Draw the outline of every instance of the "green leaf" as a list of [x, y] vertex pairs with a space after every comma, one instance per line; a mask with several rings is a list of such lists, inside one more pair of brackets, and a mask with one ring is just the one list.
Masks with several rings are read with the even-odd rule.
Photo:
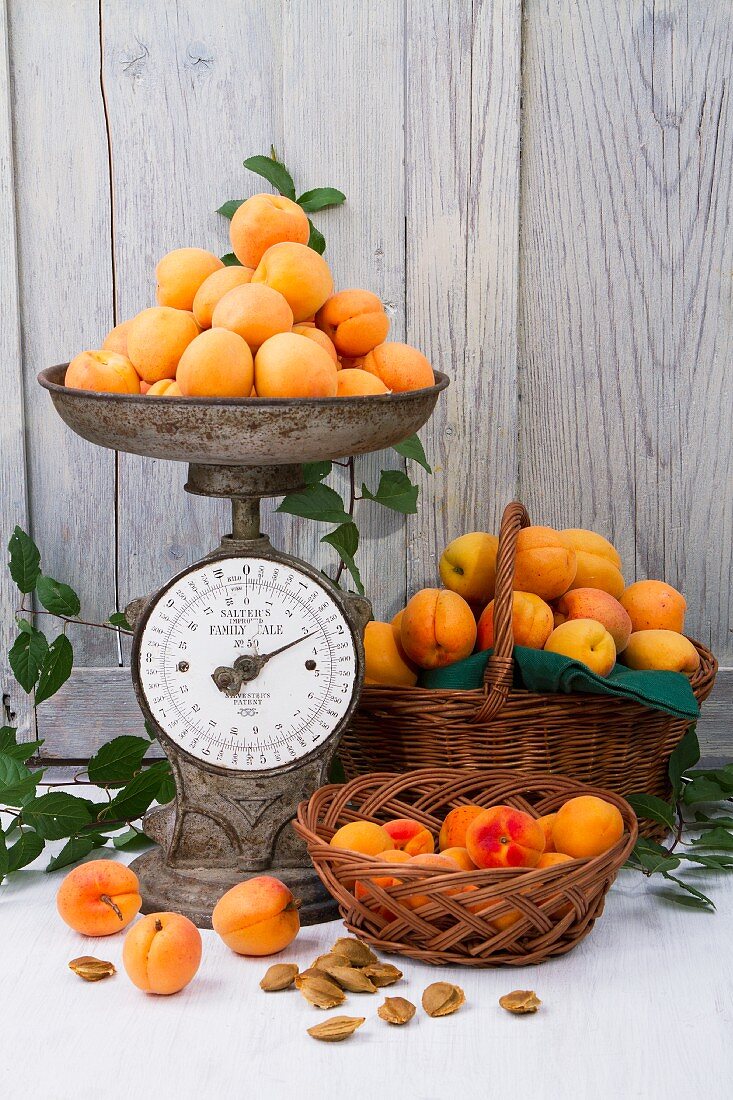
[[637, 841], [632, 853], [631, 860], [639, 863], [642, 868], [651, 874], [656, 873], [662, 873], [679, 867], [680, 860], [675, 856], [670, 856], [666, 849], [654, 841], [641, 837]]
[[132, 821], [140, 817], [157, 797], [165, 774], [169, 766], [167, 760], [157, 762], [133, 778], [100, 813], [98, 819], [101, 824], [106, 820], [117, 820]]
[[[714, 902], [706, 895], [695, 888], [685, 881], [665, 872], [664, 876], [667, 880], [672, 881], [680, 888], [685, 891], [697, 901], [698, 905], [693, 907], [700, 907], [715, 909]], [[688, 905], [692, 902], [689, 897], [686, 901]], [[679, 900], [679, 894], [675, 900]]]
[[704, 802], [716, 802], [725, 800], [728, 793], [715, 782], [704, 777], [699, 777], [684, 786], [683, 801], [688, 805]]
[[176, 788], [172, 773], [169, 768], [167, 774], [164, 774], [157, 794], [156, 799], [162, 806], [172, 801], [176, 795]]
[[363, 483], [362, 488], [362, 496], [403, 514], [416, 514], [417, 506], [418, 486], [414, 485], [403, 471], [395, 470], [382, 470], [378, 490], [373, 494]]
[[43, 775], [43, 770], [30, 771], [22, 761], [3, 753], [0, 757], [0, 801], [9, 806], [20, 807], [28, 797], [34, 793], [36, 787]]
[[351, 518], [345, 510], [344, 502], [342, 498], [336, 491], [322, 483], [318, 483], [307, 486], [304, 490], [287, 495], [276, 510], [277, 511], [327, 523], [346, 523], [351, 522]]
[[0, 881], [1, 883], [9, 868], [9, 861], [6, 841], [6, 837], [1, 828], [0, 831]]
[[128, 783], [141, 768], [143, 759], [151, 744], [146, 738], [127, 735], [114, 738], [102, 746], [89, 762], [87, 770], [90, 781], [101, 786], [121, 786]]
[[669, 890], [663, 889], [656, 892], [658, 897], [664, 900], [679, 905], [697, 910], [711, 912], [711, 908], [712, 902], [703, 901], [684, 893], [681, 893], [677, 890]]
[[340, 190], [330, 187], [316, 188], [303, 193], [296, 201], [302, 208], [305, 212], [313, 212], [330, 207], [341, 205], [345, 202], [346, 197]]
[[727, 828], [733, 828], [733, 817], [718, 816], [714, 817], [710, 817], [698, 811], [695, 815], [694, 823], [690, 823], [692, 827], [704, 829], [709, 828], [715, 828], [719, 826]]
[[627, 796], [627, 800], [631, 805], [638, 817], [649, 819], [665, 824], [672, 831], [676, 826], [676, 815], [673, 807], [656, 796], [641, 793]]
[[8, 860], [7, 872], [11, 873], [28, 865], [40, 855], [44, 847], [44, 839], [31, 829], [24, 829], [17, 840], [7, 852]]
[[114, 847], [119, 850], [130, 851], [148, 847], [153, 843], [148, 836], [143, 832], [134, 828], [130, 828], [123, 833], [113, 838]]
[[23, 822], [34, 829], [46, 840], [60, 839], [71, 836], [91, 821], [91, 815], [85, 800], [63, 791], [52, 791], [38, 796], [24, 805]]
[[733, 851], [733, 834], [724, 828], [719, 827], [707, 831], [692, 841], [692, 845], [709, 848], [714, 848], [723, 851]]
[[47, 576], [43, 575], [38, 578], [36, 586], [36, 594], [43, 607], [55, 615], [71, 617], [78, 615], [81, 606], [79, 598], [75, 591], [68, 585]]
[[310, 219], [308, 219], [310, 231], [308, 243], [308, 247], [315, 251], [321, 256], [325, 252], [326, 244], [325, 238], [321, 232], [317, 229]]
[[267, 180], [281, 195], [295, 201], [295, 187], [291, 176], [284, 164], [272, 157], [257, 155], [244, 160], [244, 167]]
[[146, 734], [151, 741], [157, 741], [157, 735], [156, 731], [152, 725], [148, 720], [145, 720], [144, 727]]
[[35, 694], [35, 703], [38, 705], [52, 696], [68, 680], [73, 664], [73, 652], [71, 644], [64, 634], [60, 634], [50, 646], [44, 660]]
[[332, 462], [328, 461], [323, 461], [319, 462], [304, 463], [302, 467], [304, 479], [307, 485], [316, 484], [328, 477], [332, 470]]
[[36, 684], [47, 656], [49, 647], [45, 635], [32, 627], [30, 632], [23, 631], [18, 635], [8, 654], [9, 663], [16, 679], [26, 693], [30, 693]]
[[16, 526], [9, 542], [10, 561], [9, 566], [12, 579], [23, 594], [33, 592], [40, 574], [40, 552], [31, 537], [18, 526]]
[[238, 208], [246, 200], [229, 200], [215, 211], [230, 220]]
[[733, 764], [730, 764], [717, 769], [696, 769], [687, 773], [687, 778], [693, 781], [699, 778], [706, 778], [716, 783], [728, 793], [733, 792]]
[[52, 857], [46, 868], [46, 872], [52, 872], [77, 862], [89, 854], [95, 849], [104, 845], [104, 839], [97, 834], [87, 834], [83, 836], [71, 837], [56, 856]]
[[109, 616], [108, 620], [110, 624], [121, 629], [132, 632], [132, 628], [125, 616], [123, 612], [115, 612]]
[[220, 258], [224, 266], [243, 266], [239, 260], [233, 252], [231, 252], [221, 256]]
[[354, 559], [359, 543], [359, 532], [354, 522], [348, 522], [340, 525], [334, 530], [321, 538], [321, 543], [326, 543], [334, 547], [346, 566], [353, 579], [359, 594], [364, 595], [364, 589], [359, 570]]
[[696, 864], [718, 870], [723, 870], [733, 869], [733, 855], [729, 856], [721, 854], [709, 855], [704, 855], [697, 852], [692, 853], [686, 850], [678, 850], [680, 857]]
[[700, 749], [695, 727], [693, 724], [671, 754], [668, 766], [668, 772], [673, 788], [673, 797], [675, 801], [679, 798], [682, 786], [682, 776], [700, 760]]
[[37, 752], [43, 744], [43, 740], [39, 740], [31, 742], [17, 742], [17, 730], [12, 727], [6, 726], [0, 728], [0, 754], [4, 754], [11, 757], [16, 760], [23, 762], [27, 760]]
[[428, 473], [432, 473], [432, 469], [427, 460], [422, 443], [416, 433], [391, 448], [402, 456], [416, 462], [424, 468]]
[[16, 624], [21, 632], [30, 634], [34, 629], [31, 623], [27, 620], [23, 618], [16, 618]]

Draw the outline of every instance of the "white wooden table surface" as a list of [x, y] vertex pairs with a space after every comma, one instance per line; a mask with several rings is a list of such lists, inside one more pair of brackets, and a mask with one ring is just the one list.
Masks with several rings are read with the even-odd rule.
[[[393, 958], [404, 972], [404, 980], [384, 993], [406, 996], [419, 1006], [422, 989], [433, 980], [453, 980], [465, 989], [467, 1004], [453, 1017], [431, 1020], [420, 1009], [407, 1028], [390, 1027], [375, 1015], [383, 996], [349, 995], [344, 1007], [329, 1014], [308, 1006], [296, 991], [265, 995], [257, 985], [270, 961], [245, 959], [232, 954], [212, 931], [205, 931], [202, 967], [190, 986], [174, 997], [156, 997], [139, 992], [128, 980], [121, 965], [123, 935], [94, 940], [81, 937], [62, 924], [53, 901], [64, 871], [49, 874], [32, 866], [0, 886], [0, 978], [2, 990], [2, 1043], [0, 1049], [0, 1097], [42, 1100], [205, 1100], [209, 1097], [303, 1100], [392, 1100], [440, 1100], [531, 1096], [535, 1100], [626, 1100], [635, 1096], [650, 1100], [697, 1094], [705, 1086], [716, 1096], [730, 1095], [733, 1066], [733, 878], [707, 880], [719, 906], [714, 916], [691, 911], [651, 898], [642, 877], [624, 871], [609, 896], [605, 914], [589, 937], [570, 955], [542, 966], [513, 970], [438, 969]], [[278, 958], [306, 965], [344, 931], [340, 922], [302, 929], [295, 944]], [[330, 1046], [310, 1039], [305, 1028], [338, 1013], [367, 1016], [366, 1024], [348, 1041]], [[98, 984], [86, 984], [67, 968], [68, 960], [86, 953], [114, 961], [119, 974]], [[536, 1016], [512, 1017], [497, 1006], [499, 996], [516, 988], [534, 988], [544, 1004]]]

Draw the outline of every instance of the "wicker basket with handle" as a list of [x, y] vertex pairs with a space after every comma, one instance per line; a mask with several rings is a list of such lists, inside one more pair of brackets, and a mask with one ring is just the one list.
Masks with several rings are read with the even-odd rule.
[[[399, 771], [427, 767], [508, 767], [560, 774], [623, 794], [643, 792], [667, 798], [670, 792], [667, 770], [669, 757], [689, 726], [688, 721], [617, 697], [588, 694], [539, 693], [513, 688], [512, 586], [518, 532], [531, 523], [522, 503], [512, 502], [504, 511], [499, 535], [495, 603], [495, 650], [488, 660], [481, 690], [456, 690], [365, 686], [353, 721], [341, 740], [339, 752], [348, 778], [376, 771]], [[693, 691], [700, 704], [711, 692], [718, 664], [708, 648], [693, 640], [702, 661], [690, 680]]]

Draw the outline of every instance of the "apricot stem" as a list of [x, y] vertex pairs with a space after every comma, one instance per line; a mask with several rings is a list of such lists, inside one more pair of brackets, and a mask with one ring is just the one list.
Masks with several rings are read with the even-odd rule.
[[121, 923], [124, 919], [121, 910], [109, 895], [104, 894], [100, 896], [100, 900], [114, 911]]
[[159, 920], [161, 919], [156, 919], [154, 923], [154, 927], [156, 932], [159, 932], [163, 930], [163, 926], [161, 921]]

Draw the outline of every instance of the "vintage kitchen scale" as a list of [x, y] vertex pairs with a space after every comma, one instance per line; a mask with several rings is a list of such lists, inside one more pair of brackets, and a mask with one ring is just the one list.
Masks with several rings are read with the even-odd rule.
[[356, 705], [363, 679], [362, 631], [372, 612], [367, 600], [343, 592], [314, 567], [273, 547], [260, 528], [260, 498], [281, 496], [303, 487], [302, 464], [384, 449], [412, 435], [427, 421], [448, 378], [437, 371], [433, 387], [400, 394], [328, 399], [195, 399], [117, 395], [64, 388], [65, 363], [38, 375], [63, 420], [83, 438], [106, 448], [188, 463], [188, 493], [232, 499], [232, 530], [212, 552], [127, 609], [134, 629], [131, 668], [137, 699], [171, 764], [177, 792], [173, 801], [146, 814], [143, 827], [157, 844], [132, 864], [140, 880], [144, 912], [170, 910], [186, 913], [199, 927], [211, 927], [211, 912], [220, 895], [243, 878], [270, 871], [289, 885], [300, 899], [303, 923], [314, 923], [337, 916], [336, 907], [313, 870], [303, 844], [289, 825], [297, 806], [325, 781], [328, 765]]

